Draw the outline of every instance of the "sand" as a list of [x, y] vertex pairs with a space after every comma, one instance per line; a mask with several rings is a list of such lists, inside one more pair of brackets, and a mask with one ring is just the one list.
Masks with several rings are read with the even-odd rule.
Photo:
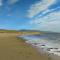
[[0, 60], [49, 60], [47, 55], [44, 54], [43, 56], [41, 53], [37, 52], [37, 50], [32, 47], [28, 45], [23, 41], [21, 39], [17, 39], [16, 36], [19, 34], [13, 33], [0, 33]]

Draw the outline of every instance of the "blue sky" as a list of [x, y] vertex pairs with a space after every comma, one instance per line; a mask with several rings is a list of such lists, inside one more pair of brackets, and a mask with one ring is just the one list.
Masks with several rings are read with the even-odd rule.
[[49, 31], [60, 32], [60, 0], [0, 0], [0, 29], [14, 29], [18, 30], [23, 29], [33, 29], [38, 30]]
[[28, 25], [27, 24], [29, 20], [30, 22], [30, 18], [28, 17], [27, 16], [27, 12], [29, 8], [31, 5], [32, 4], [36, 1], [32, 0], [31, 1], [29, 0], [0, 0], [0, 29], [27, 29], [31, 27]]

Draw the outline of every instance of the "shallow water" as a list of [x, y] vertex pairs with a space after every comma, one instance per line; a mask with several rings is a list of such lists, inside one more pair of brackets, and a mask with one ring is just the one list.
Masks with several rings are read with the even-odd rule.
[[39, 48], [43, 48], [43, 50], [47, 51], [47, 52], [56, 54], [60, 56], [60, 34], [58, 33], [45, 33], [47, 34], [42, 34], [30, 35], [26, 35], [18, 36], [23, 38], [26, 39], [26, 43], [31, 44], [31, 45]]

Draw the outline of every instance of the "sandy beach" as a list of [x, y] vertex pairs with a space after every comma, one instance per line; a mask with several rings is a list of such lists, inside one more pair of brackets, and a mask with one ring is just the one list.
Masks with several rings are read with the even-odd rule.
[[37, 50], [36, 50], [30, 46], [29, 46], [23, 41], [21, 39], [17, 39], [16, 36], [19, 34], [13, 33], [0, 33], [0, 60], [49, 60], [47, 55], [43, 55], [37, 52]]

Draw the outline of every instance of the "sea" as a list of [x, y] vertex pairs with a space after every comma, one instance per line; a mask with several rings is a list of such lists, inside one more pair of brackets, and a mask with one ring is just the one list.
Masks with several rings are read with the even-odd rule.
[[25, 42], [33, 46], [38, 48], [39, 49], [40, 48], [41, 49], [42, 47], [43, 51], [44, 51], [48, 53], [50, 53], [60, 56], [60, 33], [43, 33], [45, 34], [40, 34], [28, 35], [24, 35], [18, 36], [25, 39]]

